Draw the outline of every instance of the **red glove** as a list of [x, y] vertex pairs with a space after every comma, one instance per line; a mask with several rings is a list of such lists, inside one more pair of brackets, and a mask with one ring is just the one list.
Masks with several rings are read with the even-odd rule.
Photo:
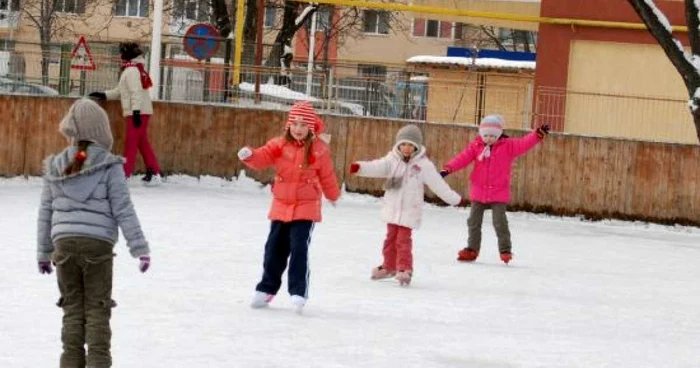
[[460, 207], [467, 207], [469, 204], [470, 203], [468, 199], [463, 197], [458, 205]]
[[357, 163], [352, 163], [350, 166], [350, 173], [353, 174], [357, 173], [359, 171], [360, 167], [361, 166]]

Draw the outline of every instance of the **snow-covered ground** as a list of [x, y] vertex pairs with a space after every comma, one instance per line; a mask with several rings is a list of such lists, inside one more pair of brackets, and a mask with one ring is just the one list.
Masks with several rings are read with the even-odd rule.
[[[119, 303], [112, 316], [114, 366], [120, 368], [165, 367], [486, 367], [696, 367], [700, 365], [700, 266], [700, 230], [618, 222], [593, 223], [522, 213], [509, 213], [514, 243], [514, 261], [507, 267], [498, 260], [495, 236], [486, 214], [482, 255], [474, 264], [457, 263], [455, 254], [466, 242], [466, 210], [427, 206], [423, 226], [414, 236], [415, 275], [411, 287], [401, 288], [393, 281], [369, 281], [370, 269], [379, 264], [385, 226], [379, 221], [379, 199], [346, 193], [336, 208], [324, 205], [324, 222], [316, 227], [311, 250], [311, 298], [302, 317], [293, 313], [285, 285], [269, 309], [252, 310], [248, 303], [261, 272], [263, 248], [269, 224], [265, 218], [270, 200], [269, 190], [248, 179], [230, 181], [208, 178], [171, 177], [168, 183], [155, 189], [132, 184], [132, 196], [152, 247], [153, 265], [147, 274], [140, 274], [121, 240], [116, 247], [114, 299]], [[0, 260], [0, 368], [56, 367], [60, 349], [61, 310], [54, 305], [59, 296], [54, 275], [39, 275], [35, 262], [36, 213], [41, 181], [37, 179], [0, 179], [0, 231], [3, 254]]]

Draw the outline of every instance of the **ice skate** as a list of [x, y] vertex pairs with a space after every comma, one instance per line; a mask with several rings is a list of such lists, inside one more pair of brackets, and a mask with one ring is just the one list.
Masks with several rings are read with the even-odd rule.
[[458, 261], [469, 262], [475, 261], [478, 257], [479, 253], [479, 251], [473, 250], [468, 248], [464, 248], [458, 252]]
[[296, 295], [292, 295], [291, 298], [291, 302], [294, 307], [294, 309], [295, 313], [300, 315], [303, 313], [303, 309], [307, 300], [304, 297]]
[[396, 275], [396, 271], [390, 271], [386, 269], [382, 266], [381, 265], [377, 267], [376, 267], [372, 270], [371, 279], [374, 280], [378, 280], [383, 279], [390, 278]]
[[502, 252], [504, 253], [500, 253], [500, 259], [506, 264], [508, 264], [512, 259], [512, 254], [508, 252]]
[[410, 284], [412, 277], [412, 272], [410, 271], [399, 271], [396, 275], [396, 280], [399, 282], [400, 286], [407, 286]]
[[146, 173], [142, 179], [141, 180], [144, 186], [152, 187], [157, 186], [158, 186], [162, 183], [162, 179], [160, 175], [161, 174], [156, 174], [152, 169], [148, 169], [147, 168]]
[[254, 295], [251, 302], [251, 307], [256, 309], [261, 308], [267, 307], [268, 305], [274, 297], [274, 295], [258, 291], [255, 291]]

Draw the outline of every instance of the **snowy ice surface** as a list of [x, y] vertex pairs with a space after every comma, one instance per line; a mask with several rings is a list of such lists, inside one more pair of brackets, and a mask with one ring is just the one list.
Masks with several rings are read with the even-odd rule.
[[469, 66], [473, 65], [485, 67], [491, 67], [505, 69], [529, 69], [534, 70], [536, 66], [536, 62], [532, 61], [517, 61], [494, 58], [478, 58], [474, 59], [466, 57], [444, 56], [434, 56], [421, 55], [410, 57], [406, 62], [410, 64], [416, 64], [420, 63], [431, 64], [445, 64], [465, 66]]
[[[115, 246], [114, 298], [119, 304], [112, 317], [114, 366], [121, 368], [164, 367], [418, 367], [422, 368], [465, 367], [697, 367], [700, 362], [700, 295], [698, 291], [700, 248], [699, 229], [611, 221], [592, 223], [573, 218], [557, 218], [526, 213], [509, 213], [515, 258], [509, 267], [499, 261], [489, 212], [485, 217], [482, 254], [475, 264], [457, 263], [456, 251], [465, 245], [467, 210], [426, 205], [422, 228], [414, 233], [415, 276], [411, 287], [400, 288], [394, 280], [369, 281], [370, 269], [379, 264], [385, 225], [379, 221], [380, 199], [346, 193], [335, 208], [324, 202], [324, 221], [316, 227], [310, 249], [311, 279], [310, 299], [302, 316], [294, 314], [284, 285], [269, 309], [253, 310], [248, 304], [261, 273], [263, 249], [269, 226], [266, 218], [271, 192], [247, 178], [230, 181], [173, 176], [160, 188], [144, 188], [135, 181], [131, 184], [132, 197], [152, 248], [153, 264], [148, 273], [140, 275], [122, 240]], [[55, 275], [39, 275], [35, 261], [37, 208], [41, 183], [40, 179], [0, 179], [0, 231], [4, 252], [0, 260], [0, 368], [57, 367], [60, 350], [61, 310], [54, 305], [58, 297]]]

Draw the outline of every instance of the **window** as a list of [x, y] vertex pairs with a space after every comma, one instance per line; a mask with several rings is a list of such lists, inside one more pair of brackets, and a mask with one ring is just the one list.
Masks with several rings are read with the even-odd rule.
[[207, 0], [175, 0], [175, 17], [183, 19], [201, 22], [209, 22], [213, 21], [212, 16], [211, 2]]
[[[317, 20], [316, 27], [316, 32], [325, 32], [329, 30], [331, 26], [332, 14], [332, 8], [325, 8], [321, 7], [316, 13]], [[312, 17], [308, 17], [306, 21], [307, 32], [310, 32], [311, 29]]]
[[276, 17], [277, 9], [278, 8], [269, 6], [265, 8], [264, 19], [264, 24], [263, 24], [265, 28], [274, 28], [276, 24]]
[[0, 0], [0, 11], [18, 11], [19, 9], [19, 0]]
[[440, 21], [434, 20], [428, 20], [427, 23], [425, 36], [428, 37], [432, 37], [437, 38], [439, 35], [440, 25]]
[[387, 67], [382, 65], [366, 64], [358, 64], [358, 72], [360, 76], [367, 77], [385, 77], [387, 73]]
[[15, 41], [13, 40], [0, 39], [0, 51], [10, 51], [14, 50], [15, 46]]
[[148, 17], [149, 13], [149, 0], [117, 0], [115, 7], [115, 15], [118, 16], [143, 17]]
[[85, 11], [85, 0], [55, 0], [54, 5], [55, 9], [57, 12], [77, 14], [83, 14]]
[[443, 21], [419, 18], [415, 18], [413, 24], [413, 36], [420, 37], [440, 38], [451, 39], [462, 39], [462, 27], [461, 23], [455, 23]]
[[363, 30], [365, 33], [376, 34], [389, 34], [389, 13], [385, 11], [368, 10], [364, 10], [363, 13], [364, 24], [363, 25]]

